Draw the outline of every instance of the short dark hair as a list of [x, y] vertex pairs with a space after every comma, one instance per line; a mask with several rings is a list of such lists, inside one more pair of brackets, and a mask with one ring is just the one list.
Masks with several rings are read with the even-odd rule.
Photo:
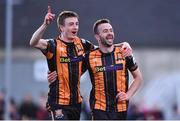
[[78, 14], [72, 11], [62, 11], [58, 16], [57, 21], [57, 25], [59, 28], [59, 25], [64, 25], [64, 21], [66, 18], [73, 17], [77, 17], [79, 20]]
[[96, 21], [93, 26], [93, 30], [94, 34], [98, 34], [99, 33], [98, 30], [98, 26], [101, 24], [106, 23], [110, 23], [110, 20], [106, 19], [100, 19]]

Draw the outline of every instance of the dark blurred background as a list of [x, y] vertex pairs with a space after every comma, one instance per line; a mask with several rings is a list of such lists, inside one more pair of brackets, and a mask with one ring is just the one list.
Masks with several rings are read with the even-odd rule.
[[[28, 43], [30, 38], [32, 34], [42, 23], [47, 10], [47, 6], [51, 4], [54, 14], [58, 15], [60, 11], [65, 10], [71, 10], [75, 11], [79, 14], [80, 18], [80, 29], [79, 36], [86, 39], [90, 40], [96, 43], [92, 33], [92, 28], [93, 24], [97, 19], [102, 18], [107, 18], [111, 20], [116, 33], [116, 42], [125, 41], [130, 42], [132, 46], [147, 47], [178, 47], [180, 44], [179, 40], [180, 36], [179, 32], [180, 32], [180, 0], [111, 0], [113, 1], [105, 0], [37, 0], [13, 0], [13, 15], [13, 47], [29, 47]], [[0, 46], [4, 48], [4, 44], [5, 36], [4, 38], [5, 28], [5, 0], [0, 0], [0, 38]], [[57, 36], [58, 32], [56, 28], [56, 20], [55, 22], [50, 26], [45, 35], [45, 37], [52, 37]]]

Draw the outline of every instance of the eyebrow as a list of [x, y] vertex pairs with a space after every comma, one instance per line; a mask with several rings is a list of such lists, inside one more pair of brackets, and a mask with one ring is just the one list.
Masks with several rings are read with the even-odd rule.
[[78, 24], [79, 24], [79, 22], [69, 22], [69, 24], [75, 24], [73, 23]]
[[103, 32], [109, 30], [107, 29], [103, 29]]
[[104, 29], [101, 31], [105, 31], [109, 30], [113, 31], [113, 28], [109, 28], [111, 29]]

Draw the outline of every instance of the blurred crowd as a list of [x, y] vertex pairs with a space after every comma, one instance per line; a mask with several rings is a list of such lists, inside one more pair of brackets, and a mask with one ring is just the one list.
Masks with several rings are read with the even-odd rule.
[[[161, 109], [158, 105], [154, 105], [154, 107], [152, 108], [147, 108], [143, 103], [143, 101], [138, 104], [131, 103], [129, 107], [128, 114], [128, 120], [166, 120], [165, 111]], [[175, 103], [172, 108], [172, 116], [168, 118], [170, 119], [168, 120], [179, 120], [180, 118], [180, 117], [177, 106]]]
[[[48, 119], [48, 112], [47, 112], [45, 107], [46, 101], [46, 96], [43, 92], [40, 96], [38, 104], [34, 102], [32, 97], [31, 94], [27, 94], [20, 103], [21, 104], [17, 104], [14, 98], [11, 98], [10, 101], [9, 112], [11, 121], [12, 120], [36, 120], [34, 119], [40, 120], [44, 120]], [[5, 106], [4, 95], [1, 91], [0, 94], [0, 119], [3, 120], [5, 115]]]
[[[50, 115], [49, 114], [46, 110], [46, 97], [47, 97], [45, 93], [41, 93], [39, 97], [39, 101], [37, 102], [34, 101], [31, 94], [28, 94], [24, 96], [23, 100], [19, 104], [12, 98], [11, 97], [10, 104], [10, 110], [9, 108], [10, 118], [12, 120], [45, 120], [50, 119]], [[165, 119], [165, 116], [163, 110], [160, 109], [157, 105], [155, 106], [151, 109], [147, 109], [145, 105], [144, 107], [143, 101], [140, 103], [130, 103], [129, 106], [128, 115], [127, 119], [130, 120], [161, 120]], [[81, 119], [84, 120], [90, 120], [91, 118], [91, 111], [90, 111], [88, 98], [84, 98], [84, 101], [82, 107]], [[4, 99], [5, 99], [4, 94], [1, 90], [0, 92], [0, 120], [3, 120], [5, 115], [5, 103], [6, 103]], [[173, 115], [171, 119], [175, 120], [180, 119], [180, 115], [178, 114], [177, 105], [175, 105], [171, 108], [173, 108]]]
[[[25, 95], [21, 102], [19, 103], [16, 102], [14, 98], [11, 98], [10, 101], [10, 106], [9, 112], [11, 121], [12, 120], [46, 120], [50, 119], [50, 114], [46, 109], [46, 104], [47, 94], [45, 93], [41, 93], [39, 97], [38, 103], [37, 101], [36, 103], [33, 99], [32, 95], [30, 94]], [[5, 96], [3, 92], [1, 90], [0, 93], [0, 120], [4, 120], [5, 118]], [[82, 119], [91, 119], [90, 111], [88, 103], [88, 101], [87, 101], [83, 103], [82, 108]]]

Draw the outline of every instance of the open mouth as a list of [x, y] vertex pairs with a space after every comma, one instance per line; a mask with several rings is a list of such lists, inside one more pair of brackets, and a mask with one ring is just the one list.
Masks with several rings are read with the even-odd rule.
[[112, 39], [115, 38], [111, 35], [109, 35], [105, 38], [108, 39]]
[[72, 31], [72, 34], [76, 35], [74, 34], [78, 33], [76, 31]]

